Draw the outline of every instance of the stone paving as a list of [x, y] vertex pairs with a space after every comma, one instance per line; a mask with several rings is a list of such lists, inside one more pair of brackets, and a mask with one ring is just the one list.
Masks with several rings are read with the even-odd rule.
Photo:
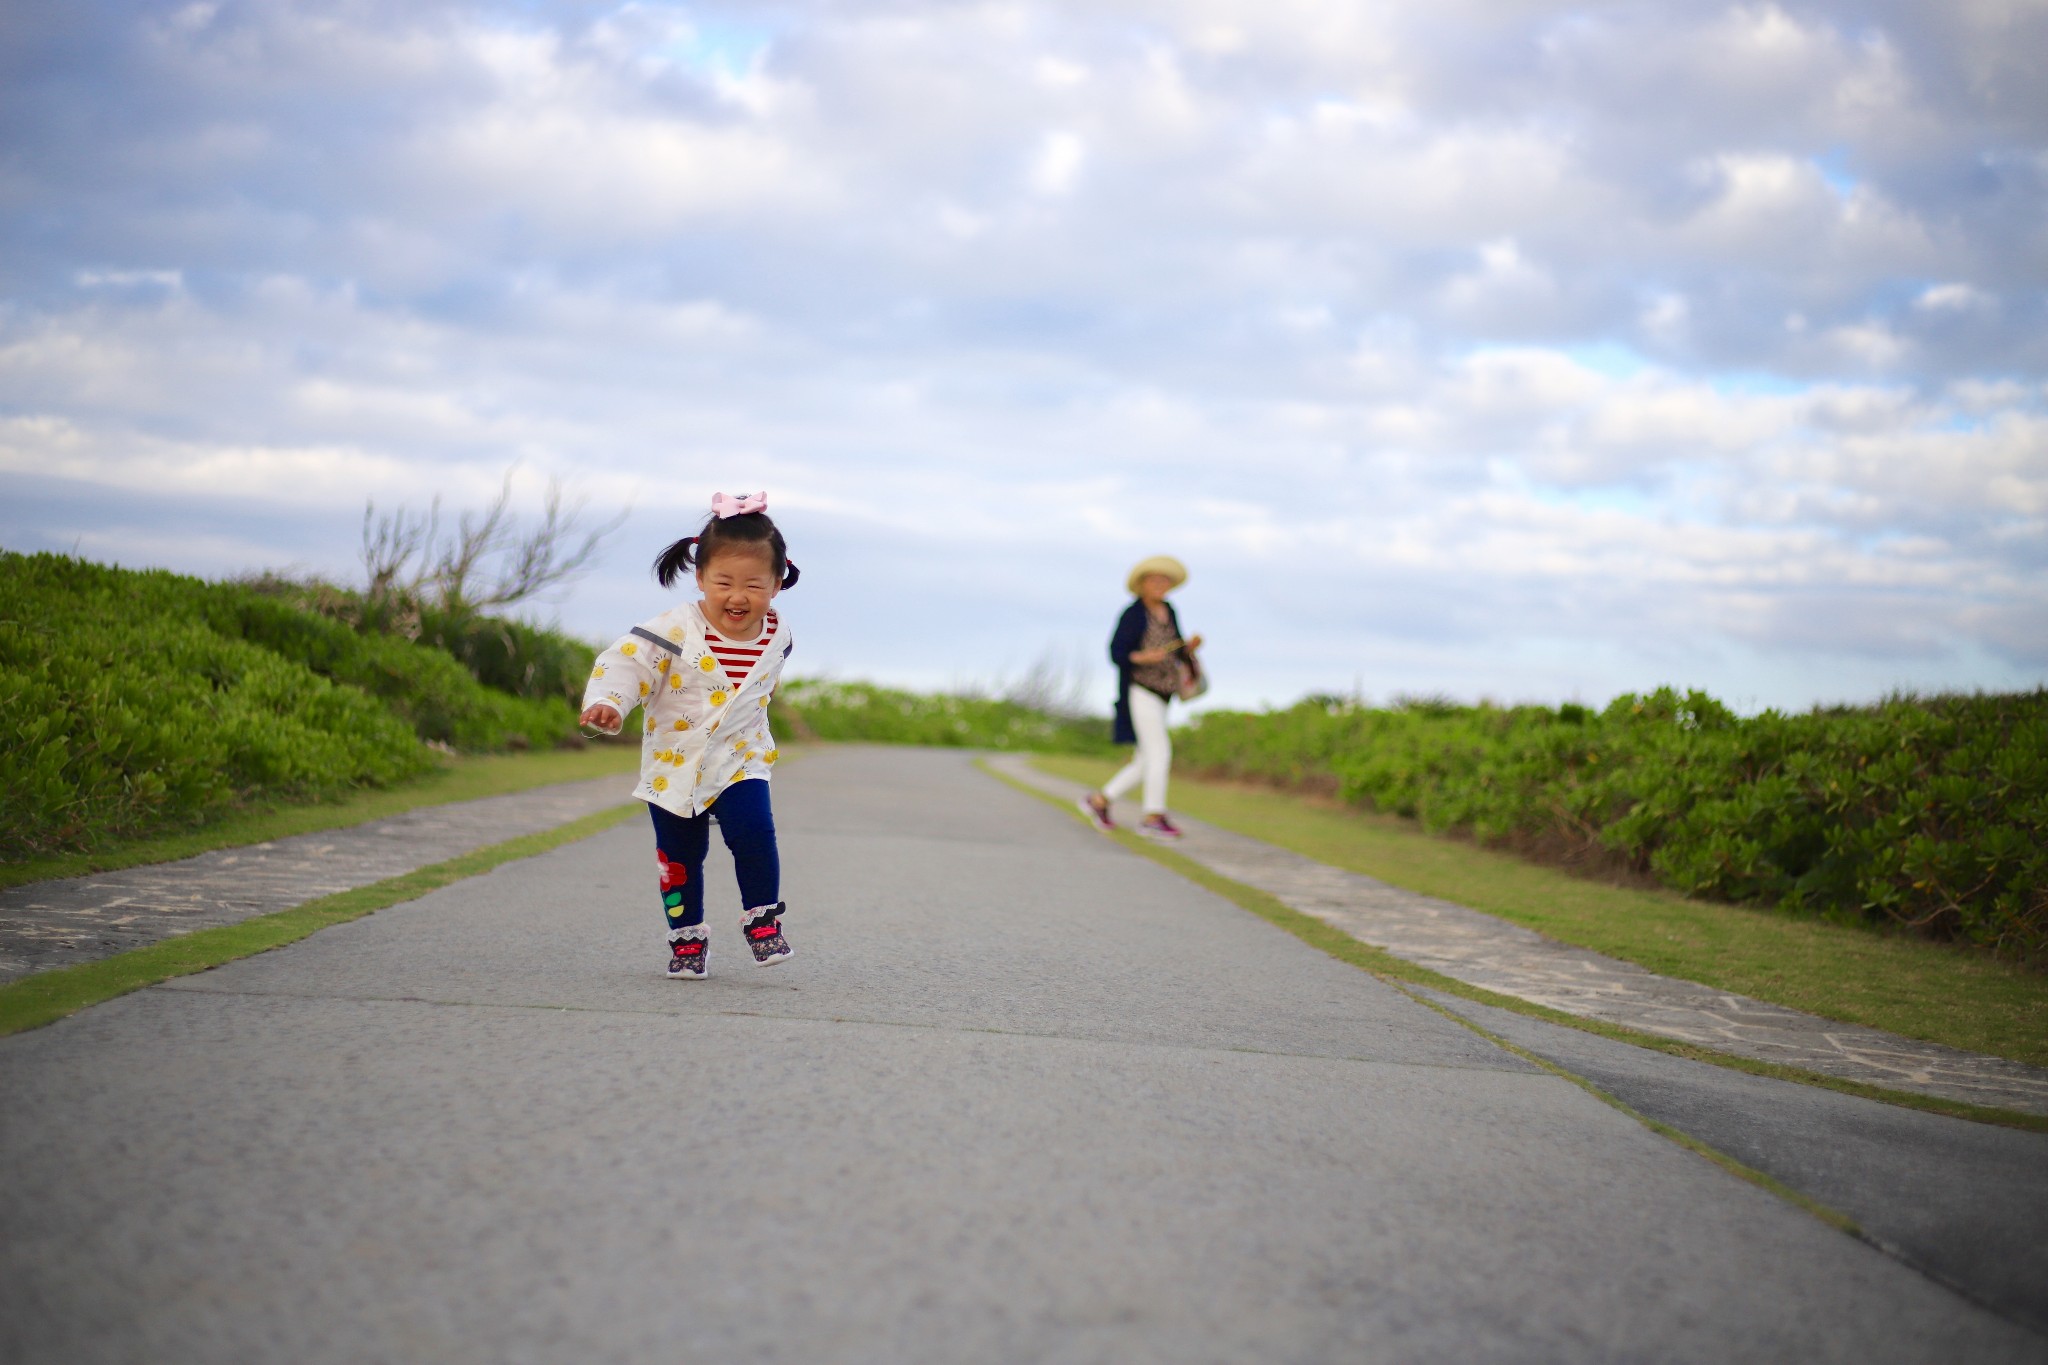
[[[2048, 1115], [2048, 1070], [1825, 1019], [1687, 981], [1657, 975], [1639, 966], [1556, 941], [1498, 918], [1326, 865], [1258, 840], [1181, 818], [1186, 833], [1175, 850], [1221, 875], [1266, 891], [1291, 907], [1338, 927], [1354, 937], [1455, 980], [1572, 1014], [1733, 1054], [1887, 1088]], [[1000, 755], [989, 760], [1001, 773], [1068, 800], [1078, 799], [1084, 788], [1039, 771], [1020, 755]]]
[[89, 961], [201, 929], [240, 921], [412, 871], [511, 838], [544, 831], [630, 800], [630, 776], [617, 775], [486, 798], [423, 807], [364, 824], [209, 852], [193, 858], [0, 890], [0, 984], [47, 969]]

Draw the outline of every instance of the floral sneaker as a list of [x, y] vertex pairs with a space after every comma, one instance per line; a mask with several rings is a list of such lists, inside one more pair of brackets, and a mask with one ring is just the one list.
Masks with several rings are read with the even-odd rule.
[[1145, 815], [1139, 831], [1146, 836], [1162, 839], [1177, 839], [1182, 837], [1182, 831], [1163, 813]]
[[742, 933], [753, 953], [755, 964], [762, 967], [772, 966], [787, 960], [793, 952], [782, 933], [779, 917], [786, 907], [785, 902], [748, 912], [742, 922]]
[[1096, 828], [1105, 832], [1115, 829], [1116, 825], [1111, 815], [1110, 801], [1101, 793], [1094, 791], [1076, 801], [1077, 807]]
[[706, 975], [708, 944], [708, 932], [701, 926], [679, 930], [678, 935], [670, 940], [671, 956], [667, 970], [668, 978], [680, 980], [702, 980]]

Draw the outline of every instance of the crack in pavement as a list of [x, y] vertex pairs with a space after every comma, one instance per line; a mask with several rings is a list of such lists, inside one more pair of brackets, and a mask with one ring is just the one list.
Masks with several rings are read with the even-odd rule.
[[[162, 982], [148, 991], [200, 996], [334, 1003], [411, 1004], [439, 1008], [459, 1008], [679, 1020], [705, 1017], [748, 1018], [797, 1023], [839, 1024], [959, 1034], [967, 1033], [1195, 1053], [1214, 1052], [1299, 1059], [1337, 1061], [1422, 1071], [1450, 1071], [1505, 1075], [1540, 1075], [1550, 1067], [1462, 1065], [1438, 1062], [1416, 1063], [1352, 1054], [1302, 1051], [1217, 1044], [1191, 1044], [962, 1024], [934, 1023], [839, 1015], [787, 1014], [756, 1010], [715, 1009], [685, 1012], [632, 1008], [436, 998], [413, 995], [374, 995], [235, 989]], [[702, 989], [693, 983], [685, 989]]]

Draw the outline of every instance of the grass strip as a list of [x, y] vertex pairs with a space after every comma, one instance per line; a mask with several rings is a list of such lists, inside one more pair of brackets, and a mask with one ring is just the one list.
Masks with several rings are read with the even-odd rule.
[[265, 803], [230, 813], [207, 824], [166, 835], [112, 842], [88, 852], [52, 855], [0, 865], [0, 888], [180, 859], [219, 849], [358, 824], [428, 806], [506, 794], [558, 783], [614, 775], [624, 776], [638, 770], [638, 744], [600, 744], [581, 749], [458, 758], [420, 779], [396, 787], [359, 791], [336, 800], [298, 803]]
[[[1400, 958], [1290, 906], [1269, 893], [1214, 872], [1182, 854], [1119, 828], [1106, 835], [1131, 851], [1159, 863], [1328, 954], [1395, 986], [1411, 983], [1620, 1042], [1763, 1077], [1812, 1086], [1867, 1099], [1993, 1125], [2048, 1133], [2048, 1117], [1885, 1088], [1795, 1067], [1746, 1058], [1564, 1012], [1471, 985]], [[1012, 788], [1058, 807], [1079, 821], [1082, 817], [1069, 803], [983, 763], [982, 770]], [[1442, 1009], [1433, 1002], [1403, 991], [1434, 1009]], [[1454, 1014], [1465, 1025], [1483, 1032], [1479, 1025]]]
[[[1693, 900], [1662, 889], [1612, 885], [1458, 839], [1427, 834], [1413, 821], [1357, 809], [1329, 798], [1238, 782], [1176, 778], [1176, 805], [1195, 817], [1325, 863], [1500, 917], [1557, 940], [1637, 964], [1651, 971], [1828, 1018], [2038, 1066], [2048, 1066], [2048, 974], [1996, 960], [1982, 951], [1766, 909]], [[1095, 787], [1110, 768], [1070, 757], [1048, 756], [1034, 760], [1039, 770]]]
[[198, 931], [95, 961], [46, 971], [0, 987], [0, 1037], [36, 1028], [117, 996], [295, 942], [329, 926], [353, 920], [517, 860], [538, 855], [616, 826], [639, 812], [641, 803], [634, 802], [577, 819], [551, 830], [514, 838], [391, 878], [310, 901], [290, 909]]

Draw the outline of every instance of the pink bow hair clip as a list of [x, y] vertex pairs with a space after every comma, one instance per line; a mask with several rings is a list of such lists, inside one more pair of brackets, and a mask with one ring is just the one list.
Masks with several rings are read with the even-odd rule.
[[729, 496], [721, 492], [714, 494], [712, 501], [712, 510], [720, 520], [739, 515], [765, 512], [767, 505], [767, 495], [765, 490], [759, 493]]

